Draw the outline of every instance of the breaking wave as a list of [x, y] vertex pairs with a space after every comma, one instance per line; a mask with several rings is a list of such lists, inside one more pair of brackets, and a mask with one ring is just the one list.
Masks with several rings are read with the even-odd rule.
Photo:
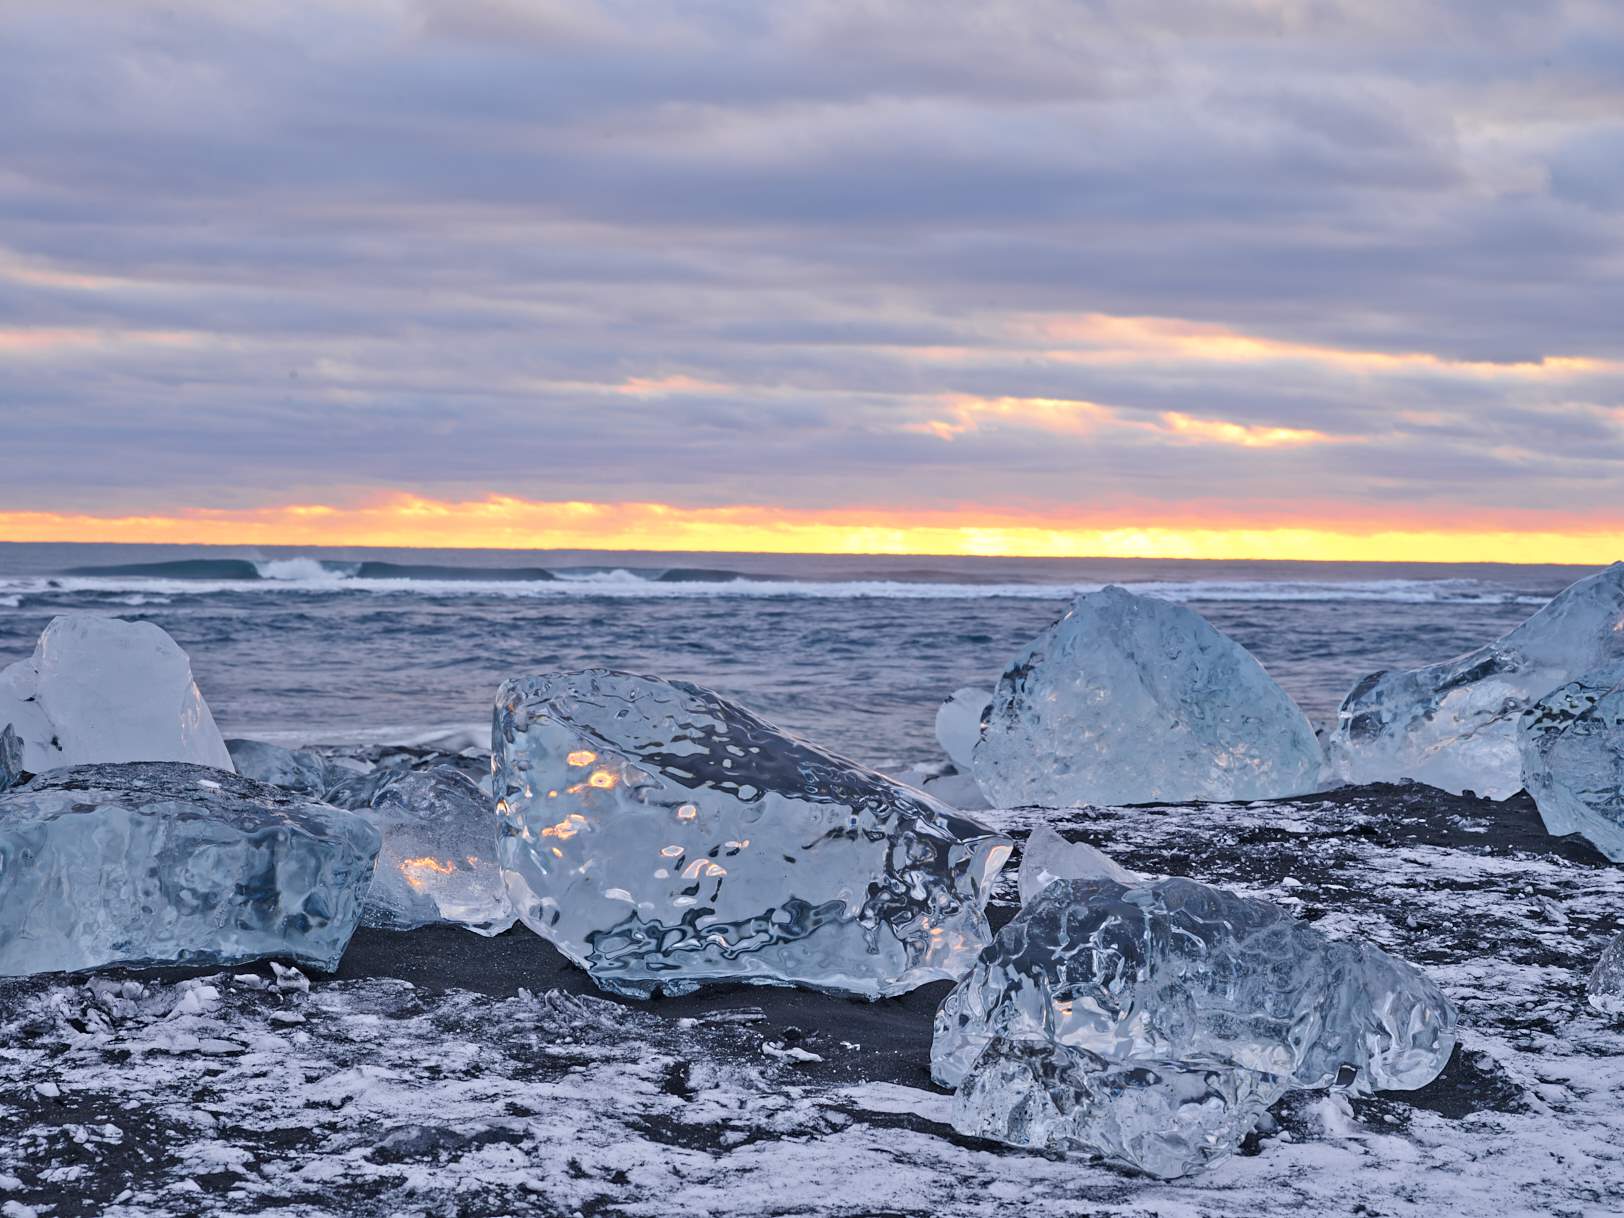
[[[245, 592], [322, 594], [353, 593], [513, 597], [774, 597], [828, 599], [986, 599], [1061, 600], [1105, 586], [1099, 582], [984, 580], [972, 575], [900, 565], [873, 579], [826, 579], [746, 572], [721, 567], [597, 566], [485, 566], [337, 560], [297, 556], [272, 559], [202, 559], [73, 568], [62, 575], [0, 580], [0, 605], [21, 596], [66, 592], [109, 596], [175, 597], [232, 595]], [[1379, 602], [1425, 604], [1543, 604], [1546, 596], [1477, 579], [1240, 579], [1124, 581], [1130, 589], [1180, 602]]]

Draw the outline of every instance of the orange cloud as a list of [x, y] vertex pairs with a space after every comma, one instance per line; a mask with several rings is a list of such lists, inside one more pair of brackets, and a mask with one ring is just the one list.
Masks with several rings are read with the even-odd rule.
[[1032, 325], [1041, 340], [1076, 344], [1044, 353], [1057, 362], [1087, 364], [1135, 363], [1155, 358], [1224, 363], [1306, 362], [1327, 365], [1346, 372], [1437, 371], [1488, 378], [1558, 378], [1624, 369], [1624, 362], [1583, 357], [1551, 356], [1535, 361], [1502, 362], [1449, 359], [1425, 352], [1394, 352], [1350, 349], [1247, 335], [1223, 325], [1176, 318], [1089, 314], [1061, 321], [1041, 320]]
[[1006, 422], [1059, 433], [1086, 434], [1105, 427], [1175, 438], [1181, 441], [1261, 448], [1344, 442], [1351, 437], [1337, 437], [1317, 430], [1246, 424], [1170, 411], [1152, 419], [1131, 416], [1121, 410], [1086, 400], [1012, 397], [980, 398], [968, 395], [952, 395], [946, 399], [946, 417], [904, 424], [901, 430], [936, 436], [949, 443], [965, 433], [979, 430], [986, 422]]
[[1422, 529], [1388, 521], [1339, 519], [1334, 509], [1294, 516], [1289, 526], [1262, 516], [1227, 518], [1200, 508], [1144, 515], [1021, 512], [976, 506], [950, 510], [862, 509], [786, 509], [754, 505], [696, 508], [656, 503], [543, 502], [503, 496], [457, 501], [398, 494], [354, 506], [305, 504], [231, 510], [182, 510], [173, 514], [106, 516], [0, 511], [0, 538], [17, 542], [114, 541], [237, 545], [349, 545], [539, 549], [593, 548], [617, 550], [1100, 557], [1558, 563], [1597, 564], [1624, 556], [1624, 519], [1603, 524], [1532, 517], [1486, 525], [1447, 521]]
[[198, 335], [184, 331], [142, 330], [114, 330], [22, 327], [18, 328], [0, 328], [0, 358], [10, 355], [46, 355], [60, 350], [107, 347], [119, 345], [186, 346], [198, 342]]
[[1222, 420], [1197, 418], [1178, 412], [1164, 412], [1161, 418], [1166, 427], [1176, 434], [1198, 440], [1245, 447], [1292, 447], [1310, 444], [1335, 442], [1340, 439], [1315, 430], [1240, 424]]

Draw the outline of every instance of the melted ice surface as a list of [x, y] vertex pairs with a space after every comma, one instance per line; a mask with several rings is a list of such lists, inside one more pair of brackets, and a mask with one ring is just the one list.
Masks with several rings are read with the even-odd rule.
[[704, 688], [605, 669], [508, 681], [498, 695], [493, 745], [501, 827], [497, 853], [520, 917], [581, 965], [607, 990], [636, 995], [686, 991], [705, 981], [737, 980], [789, 984], [876, 997], [959, 976], [990, 938], [984, 908], [991, 882], [1010, 853], [1010, 840], [924, 794], [791, 736]]
[[1624, 861], [1624, 664], [1564, 685], [1543, 697], [1520, 718], [1518, 736], [1523, 784], [1535, 800], [1542, 820], [1552, 834], [1581, 833], [1614, 862]]

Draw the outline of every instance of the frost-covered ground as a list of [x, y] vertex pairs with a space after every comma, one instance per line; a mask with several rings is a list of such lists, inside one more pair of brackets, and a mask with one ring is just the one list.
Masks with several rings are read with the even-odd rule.
[[1299, 1094], [1278, 1106], [1279, 1128], [1255, 1138], [1246, 1153], [1186, 1182], [1163, 1183], [957, 1137], [946, 1123], [948, 1098], [926, 1078], [930, 1015], [945, 986], [871, 1005], [791, 991], [738, 989], [639, 1006], [593, 998], [583, 978], [522, 927], [490, 941], [445, 927], [403, 934], [362, 932], [335, 978], [276, 977], [263, 966], [196, 977], [107, 975], [0, 983], [0, 1214], [560, 1214], [1007, 1215], [1012, 1213], [1213, 1215], [1604, 1214], [1624, 1209], [1624, 1033], [1586, 1008], [1584, 974], [1624, 918], [1624, 873], [1578, 842], [1546, 838], [1526, 797], [1495, 805], [1417, 788], [1375, 787], [1283, 803], [989, 814], [1020, 834], [1040, 816], [1141, 870], [1191, 875], [1279, 901], [1333, 933], [1361, 934], [1429, 969], [1462, 1008], [1462, 1048], [1443, 1077], [1425, 1091], [1352, 1102]]

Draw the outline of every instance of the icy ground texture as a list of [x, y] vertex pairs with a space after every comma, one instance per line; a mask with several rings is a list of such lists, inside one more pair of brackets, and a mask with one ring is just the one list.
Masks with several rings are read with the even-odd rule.
[[358, 922], [380, 839], [363, 818], [213, 769], [178, 763], [127, 763], [54, 770], [0, 796], [0, 975], [175, 962], [219, 963], [279, 955], [326, 969], [335, 967]]
[[973, 756], [975, 778], [993, 804], [1059, 806], [1209, 799], [1257, 799], [1315, 790], [1322, 763], [1321, 749], [1305, 716], [1248, 652], [1184, 606], [1110, 587], [1083, 597], [1009, 666], [998, 684], [985, 728]]
[[1358, 783], [1412, 779], [1455, 793], [1468, 790], [1493, 799], [1505, 799], [1523, 786], [1517, 738], [1518, 719], [1533, 702], [1565, 683], [1624, 662], [1624, 563], [1619, 563], [1573, 584], [1518, 627], [1493, 643], [1453, 660], [1407, 671], [1373, 673], [1359, 681], [1343, 701], [1328, 751], [1333, 765], [1346, 782]]
[[1602, 953], [1587, 983], [1587, 998], [1590, 1005], [1602, 1014], [1624, 1018], [1624, 933], [1608, 944]]
[[85, 614], [57, 616], [42, 633], [31, 656], [0, 670], [0, 729], [10, 723], [23, 743], [22, 770], [38, 774], [56, 768], [103, 762], [156, 761], [190, 762], [231, 771], [233, 764], [204, 699], [193, 681], [188, 657], [164, 630], [152, 624]]
[[[1606, 1215], [1624, 1189], [1624, 1029], [1586, 1005], [1584, 980], [1621, 923], [1624, 874], [1579, 840], [1549, 838], [1525, 797], [1491, 805], [1412, 786], [1348, 791], [1271, 805], [1086, 810], [1045, 815], [1069, 839], [1104, 845], [1132, 869], [1241, 886], [1339, 937], [1360, 937], [1422, 964], [1461, 1008], [1461, 1049], [1431, 1087], [1364, 1098], [1294, 1091], [1271, 1110], [1277, 1121], [1200, 1175], [1169, 1183], [956, 1134], [950, 1123], [952, 1097], [931, 1087], [923, 1071], [938, 985], [875, 1006], [796, 990], [711, 991], [635, 1009], [559, 992], [591, 985], [540, 938], [517, 932], [484, 941], [445, 926], [396, 935], [362, 928], [334, 978], [312, 977], [308, 993], [226, 973], [194, 982], [98, 977], [89, 985], [48, 977], [0, 984], [0, 1199], [58, 1218], [154, 1215], [531, 1214], [658, 1218], [673, 1214], [1002, 1218], [1025, 1213], [1120, 1218], [1268, 1218]], [[1003, 812], [995, 822], [1022, 837], [1035, 816]], [[1008, 914], [1014, 877], [1006, 872], [991, 911]]]
[[371, 787], [368, 802], [352, 808], [371, 822], [384, 839], [363, 915], [364, 924], [393, 929], [408, 929], [437, 921], [451, 922], [488, 937], [506, 930], [517, 921], [495, 855], [497, 822], [492, 799], [466, 774], [442, 764], [425, 771], [386, 769]]
[[959, 689], [939, 706], [935, 720], [935, 731], [939, 743], [955, 767], [962, 772], [969, 772], [972, 765], [974, 747], [980, 738], [982, 719], [993, 697], [987, 690], [968, 687]]
[[[1434, 984], [1414, 969], [1365, 944], [1334, 942], [1270, 904], [1181, 878], [1121, 883], [1105, 876], [1050, 882], [1002, 931], [938, 1011], [932, 1053], [932, 1075], [945, 1086], [962, 1086], [955, 1118], [960, 1129], [1038, 1147], [1084, 1149], [1161, 1176], [1182, 1175], [1234, 1151], [1259, 1115], [1286, 1090], [1335, 1087], [1356, 1094], [1423, 1087], [1439, 1074], [1454, 1048], [1455, 1011]], [[1055, 1046], [1075, 1051], [1044, 1064], [1036, 1051]], [[1031, 1113], [1058, 1106], [1052, 1119], [1033, 1122]]]
[[589, 971], [603, 989], [629, 995], [688, 992], [703, 982], [734, 980], [798, 985], [874, 998], [960, 975], [990, 938], [984, 909], [991, 881], [1009, 856], [1009, 840], [924, 794], [789, 735], [717, 695], [694, 685], [602, 670], [507, 681], [498, 694], [493, 740], [502, 828], [497, 851], [519, 917]]
[[1018, 881], [1019, 898], [1022, 906], [1030, 904], [1056, 879], [1106, 878], [1128, 886], [1141, 878], [1116, 863], [1101, 851], [1085, 843], [1068, 841], [1045, 823], [1034, 828], [1022, 847]]
[[1563, 685], [1540, 699], [1520, 718], [1518, 734], [1523, 785], [1534, 798], [1546, 827], [1553, 834], [1581, 833], [1613, 861], [1624, 861], [1624, 666]]

